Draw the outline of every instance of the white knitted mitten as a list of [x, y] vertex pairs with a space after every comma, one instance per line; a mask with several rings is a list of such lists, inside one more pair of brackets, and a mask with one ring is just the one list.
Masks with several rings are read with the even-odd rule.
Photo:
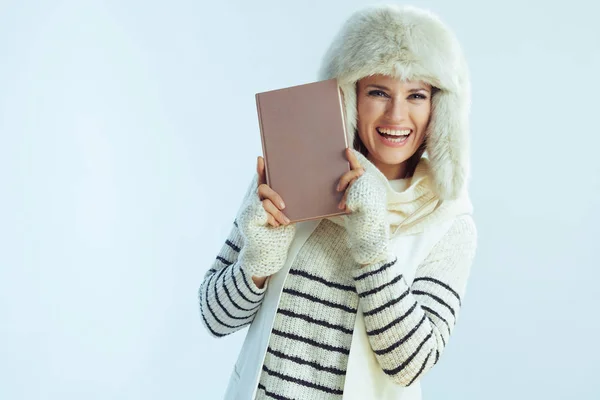
[[367, 171], [354, 182], [348, 190], [346, 204], [351, 213], [345, 217], [348, 237], [348, 245], [352, 256], [357, 263], [364, 265], [390, 260], [393, 256], [388, 250], [390, 236], [389, 223], [387, 217], [387, 194], [385, 186], [377, 177]]
[[259, 198], [255, 179], [253, 183], [254, 187], [250, 192], [238, 214], [237, 221], [239, 229], [244, 241], [239, 257], [243, 269], [253, 276], [262, 277], [270, 276], [280, 270], [285, 263], [288, 251], [295, 234], [295, 224], [283, 225], [274, 228], [268, 224], [268, 215]]

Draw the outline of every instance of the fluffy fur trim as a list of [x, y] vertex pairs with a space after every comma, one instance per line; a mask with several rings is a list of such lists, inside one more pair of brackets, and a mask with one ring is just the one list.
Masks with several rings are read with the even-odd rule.
[[432, 98], [432, 113], [427, 132], [427, 152], [430, 163], [434, 190], [441, 199], [455, 199], [466, 189], [469, 173], [469, 135], [470, 85], [468, 68], [460, 45], [454, 34], [433, 14], [428, 11], [410, 6], [379, 5], [366, 8], [354, 13], [342, 27], [324, 56], [318, 79], [323, 80], [336, 78], [344, 96], [344, 108], [349, 143], [353, 144], [357, 123], [356, 82], [361, 78], [376, 74], [383, 74], [406, 80], [422, 80], [440, 89]]

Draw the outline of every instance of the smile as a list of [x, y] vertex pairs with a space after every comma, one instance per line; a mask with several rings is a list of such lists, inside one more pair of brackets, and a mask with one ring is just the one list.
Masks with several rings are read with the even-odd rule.
[[378, 133], [388, 144], [399, 145], [404, 144], [408, 139], [412, 133], [412, 129], [393, 130], [385, 128], [376, 128]]

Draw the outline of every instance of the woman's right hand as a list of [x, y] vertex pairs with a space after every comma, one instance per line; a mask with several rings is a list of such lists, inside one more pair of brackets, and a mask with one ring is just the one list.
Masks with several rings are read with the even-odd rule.
[[284, 207], [282, 198], [266, 184], [264, 160], [260, 156], [257, 161], [257, 174], [255, 175], [236, 218], [238, 226], [243, 242], [239, 257], [243, 269], [251, 275], [256, 283], [256, 278], [271, 276], [284, 266], [288, 251], [295, 234], [296, 224], [291, 222], [281, 211]]
[[280, 195], [267, 185], [266, 180], [265, 164], [263, 157], [259, 156], [257, 160], [258, 186], [258, 194], [264, 208], [268, 215], [268, 223], [274, 227], [278, 227], [281, 225], [289, 225], [291, 220], [281, 211], [286, 207]]

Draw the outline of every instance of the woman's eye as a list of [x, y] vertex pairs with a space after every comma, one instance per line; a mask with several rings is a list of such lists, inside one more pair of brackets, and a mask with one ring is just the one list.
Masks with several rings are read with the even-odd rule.
[[387, 94], [384, 92], [380, 90], [373, 90], [369, 92], [369, 95], [374, 96], [382, 97], [381, 96], [387, 97]]
[[419, 93], [414, 93], [409, 96], [409, 98], [417, 99], [422, 100], [428, 99], [427, 98], [427, 96]]

